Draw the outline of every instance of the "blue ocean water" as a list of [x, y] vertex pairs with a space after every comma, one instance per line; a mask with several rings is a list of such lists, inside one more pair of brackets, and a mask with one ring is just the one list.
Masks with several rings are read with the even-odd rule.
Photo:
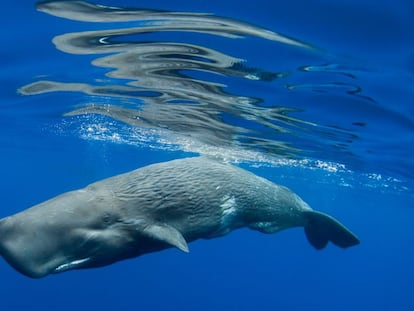
[[330, 246], [322, 251], [316, 251], [308, 244], [301, 228], [287, 230], [274, 235], [265, 235], [245, 229], [236, 231], [220, 239], [196, 241], [190, 244], [190, 255], [171, 249], [97, 269], [74, 271], [33, 280], [20, 275], [0, 260], [2, 306], [7, 309], [112, 310], [163, 309], [192, 310], [310, 309], [319, 310], [413, 310], [411, 289], [413, 253], [414, 125], [413, 95], [414, 69], [414, 27], [411, 16], [414, 9], [412, 1], [241, 1], [103, 1], [95, 4], [78, 1], [37, 3], [27, 0], [2, 4], [2, 40], [0, 81], [0, 130], [2, 192], [1, 217], [15, 213], [63, 192], [82, 187], [94, 181], [152, 163], [199, 154], [219, 157], [292, 189], [314, 208], [332, 214], [359, 235], [361, 245], [345, 250]]

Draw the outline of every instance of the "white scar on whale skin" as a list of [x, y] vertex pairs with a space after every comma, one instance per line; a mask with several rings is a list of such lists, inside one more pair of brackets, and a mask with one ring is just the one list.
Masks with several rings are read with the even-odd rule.
[[63, 272], [67, 270], [73, 269], [82, 264], [85, 263], [91, 259], [89, 258], [84, 258], [86, 259], [75, 260], [71, 262], [67, 263], [61, 265], [55, 269], [55, 272]]
[[220, 234], [225, 234], [229, 232], [228, 224], [234, 222], [234, 218], [236, 217], [237, 210], [237, 206], [235, 197], [227, 195], [222, 198], [223, 203], [220, 206], [222, 210], [222, 219], [221, 223], [222, 225], [220, 229]]
[[226, 196], [222, 198], [223, 203], [219, 206], [222, 208], [222, 216], [225, 217], [233, 215], [236, 211], [236, 201], [234, 196]]

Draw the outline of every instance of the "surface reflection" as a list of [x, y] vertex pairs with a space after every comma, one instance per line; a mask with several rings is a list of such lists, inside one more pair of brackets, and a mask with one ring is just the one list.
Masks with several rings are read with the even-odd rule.
[[[303, 75], [324, 74], [340, 75], [346, 79], [355, 80], [355, 76], [343, 66], [332, 64], [307, 65], [297, 63], [289, 72], [268, 70], [250, 66], [242, 57], [218, 50], [211, 45], [198, 44], [180, 35], [190, 33], [214, 38], [223, 37], [227, 40], [242, 38], [253, 38], [276, 43], [281, 56], [293, 53], [292, 59], [278, 59], [279, 63], [294, 61], [296, 52], [315, 55], [318, 62], [322, 52], [309, 44], [251, 24], [210, 14], [109, 7], [80, 1], [53, 1], [37, 3], [37, 9], [51, 15], [82, 22], [101, 23], [103, 29], [61, 34], [52, 39], [58, 50], [71, 54], [92, 55], [94, 68], [104, 68], [106, 77], [97, 77], [93, 70], [87, 82], [40, 80], [22, 87], [18, 91], [25, 96], [53, 92], [75, 92], [84, 94], [86, 98], [73, 109], [64, 115], [68, 117], [94, 115], [106, 116], [134, 127], [153, 129], [160, 129], [198, 141], [210, 147], [236, 148], [285, 157], [293, 157], [320, 152], [347, 152], [348, 146], [359, 137], [341, 124], [330, 126], [315, 122], [303, 112], [309, 109], [309, 98], [293, 98], [287, 106], [245, 90], [241, 85], [252, 83], [279, 83], [282, 87], [281, 98], [291, 92], [301, 95], [302, 91], [321, 92], [331, 89], [340, 89], [341, 93], [372, 102], [371, 98], [362, 96], [361, 88], [353, 81], [334, 80], [329, 82], [299, 78], [286, 80], [293, 72]], [[355, 123], [362, 120], [350, 120]]]

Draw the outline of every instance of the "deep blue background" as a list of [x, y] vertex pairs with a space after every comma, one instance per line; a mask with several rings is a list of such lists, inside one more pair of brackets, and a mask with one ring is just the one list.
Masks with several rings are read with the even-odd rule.
[[[345, 251], [334, 247], [318, 252], [309, 246], [301, 229], [293, 229], [274, 235], [265, 235], [247, 230], [239, 230], [224, 238], [190, 243], [190, 255], [173, 249], [145, 256], [100, 269], [69, 272], [39, 280], [32, 280], [21, 276], [0, 259], [0, 305], [2, 310], [45, 309], [72, 310], [195, 310], [256, 310], [260, 309], [303, 310], [413, 310], [412, 289], [414, 253], [414, 230], [412, 225], [414, 201], [412, 191], [395, 192], [374, 181], [370, 187], [361, 185], [358, 172], [344, 176], [317, 170], [283, 167], [279, 168], [245, 167], [273, 181], [289, 186], [314, 208], [332, 214], [358, 234], [362, 242], [360, 246]], [[73, 66], [70, 57], [55, 50], [50, 41], [53, 36], [68, 30], [82, 30], [81, 25], [67, 21], [56, 23], [56, 19], [35, 11], [31, 1], [2, 4], [0, 95], [0, 179], [2, 201], [0, 208], [1, 217], [17, 212], [60, 193], [84, 186], [93, 181], [151, 163], [186, 156], [180, 152], [170, 152], [98, 141], [85, 141], [67, 134], [60, 136], [49, 128], [59, 126], [60, 102], [49, 102], [54, 96], [22, 97], [16, 94], [16, 89], [33, 81], [35, 76], [48, 73], [48, 67], [57, 73]], [[178, 1], [106, 1], [102, 3], [144, 7], [211, 12], [248, 21], [309, 41], [337, 54], [356, 55], [367, 62], [407, 74], [414, 71], [413, 25], [409, 17], [414, 10], [412, 1], [346, 1], [342, 3], [327, 1], [276, 1], [271, 5], [265, 1], [244, 2], [224, 1]], [[403, 80], [393, 82], [392, 88], [397, 88]], [[385, 91], [381, 94], [385, 100], [390, 95]], [[76, 60], [87, 64], [89, 59]]]
[[[266, 308], [332, 310], [410, 310], [413, 306], [411, 287], [414, 272], [411, 266], [414, 259], [412, 248], [414, 237], [412, 226], [412, 196], [380, 192], [375, 189], [358, 189], [336, 185], [338, 178], [330, 177], [331, 184], [322, 184], [313, 181], [326, 178], [323, 172], [303, 172], [298, 168], [271, 169], [260, 168], [253, 171], [272, 180], [291, 187], [314, 207], [336, 216], [358, 234], [362, 242], [360, 246], [345, 251], [331, 246], [319, 253], [309, 246], [301, 229], [293, 229], [274, 235], [265, 235], [248, 230], [237, 231], [224, 238], [207, 241], [198, 241], [190, 244], [190, 255], [173, 249], [145, 256], [100, 269], [69, 272], [39, 280], [31, 280], [18, 274], [4, 262], [0, 262], [2, 277], [0, 288], [3, 306], [13, 310], [54, 308], [62, 310], [84, 309], [120, 310], [153, 309], [207, 310], [216, 309], [245, 310]], [[82, 186], [94, 180], [149, 163], [181, 156], [173, 153], [162, 154], [132, 147], [106, 145], [98, 142], [79, 142], [75, 140], [62, 146], [58, 141], [52, 150], [6, 150], [2, 155], [2, 214], [12, 213], [67, 190]]]

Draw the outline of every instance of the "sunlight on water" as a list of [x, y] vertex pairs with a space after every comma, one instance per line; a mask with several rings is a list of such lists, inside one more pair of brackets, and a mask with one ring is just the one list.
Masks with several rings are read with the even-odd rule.
[[[217, 147], [186, 136], [177, 134], [167, 130], [151, 128], [134, 127], [94, 114], [85, 114], [68, 119], [48, 130], [60, 135], [76, 135], [85, 140], [134, 146], [138, 148], [150, 148], [154, 150], [173, 152], [182, 151], [201, 154], [234, 164], [246, 164], [253, 168], [286, 168], [308, 171], [308, 179], [317, 184], [334, 184], [340, 187], [374, 189], [378, 191], [403, 193], [410, 190], [400, 180], [374, 173], [370, 174], [358, 174], [348, 168], [343, 164], [311, 159], [290, 159], [239, 147]], [[317, 174], [317, 177], [312, 177], [312, 174]]]

